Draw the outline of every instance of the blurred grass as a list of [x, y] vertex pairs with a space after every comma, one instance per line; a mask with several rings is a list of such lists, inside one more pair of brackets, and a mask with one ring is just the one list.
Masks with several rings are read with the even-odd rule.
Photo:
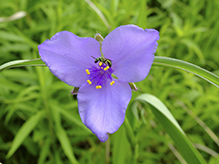
[[[0, 17], [7, 17], [19, 11], [24, 11], [28, 14], [23, 18], [9, 22], [0, 23], [0, 65], [11, 60], [32, 59], [39, 57], [37, 45], [49, 38], [59, 31], [68, 30], [82, 37], [93, 37], [98, 32], [105, 36], [117, 26], [125, 24], [136, 24], [144, 28], [154, 28], [160, 31], [160, 37], [158, 49], [156, 55], [176, 58], [190, 62], [200, 66], [219, 75], [219, 39], [218, 34], [219, 24], [218, 20], [219, 10], [219, 1], [177, 0], [155, 1], [135, 0], [114, 0], [110, 1], [98, 0], [91, 1], [103, 15], [108, 23], [109, 27], [104, 22], [87, 2], [80, 0], [53, 0], [49, 1], [37, 0], [9, 0], [5, 1], [0, 0]], [[76, 158], [79, 163], [105, 163], [105, 144], [99, 142], [97, 138], [81, 123], [77, 110], [77, 103], [70, 93], [73, 88], [61, 82], [48, 71], [47, 67], [26, 67], [7, 70], [0, 73], [0, 162], [5, 164], [30, 163], [69, 163]], [[219, 137], [219, 105], [218, 101], [219, 93], [218, 88], [189, 73], [172, 69], [153, 66], [148, 77], [143, 81], [136, 84], [141, 91], [133, 92], [133, 99], [142, 92], [153, 94], [165, 103], [193, 143], [204, 145], [219, 154], [219, 146], [197, 121], [196, 117], [202, 120], [212, 131], [215, 135]], [[172, 163], [176, 164], [180, 163], [168, 145], [173, 143], [169, 136], [167, 135], [149, 110], [143, 110], [147, 107], [138, 103], [139, 120], [133, 114], [130, 107], [127, 111], [127, 116], [139, 143], [136, 154], [138, 163]], [[111, 163], [129, 163], [131, 152], [131, 148], [127, 140], [123, 125], [115, 134], [111, 135], [110, 140], [112, 157], [110, 159]], [[40, 110], [45, 110], [46, 116], [42, 118], [14, 154], [8, 160], [6, 157], [15, 136], [24, 124]], [[206, 151], [200, 150], [200, 152], [208, 163], [217, 164], [219, 159]]]

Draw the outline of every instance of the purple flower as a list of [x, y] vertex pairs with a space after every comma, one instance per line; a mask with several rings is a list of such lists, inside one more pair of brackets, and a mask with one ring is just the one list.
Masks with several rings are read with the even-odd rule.
[[92, 38], [81, 38], [70, 32], [66, 31], [56, 33], [51, 39], [46, 41], [38, 46], [41, 58], [49, 68], [52, 73], [65, 83], [75, 87], [79, 87], [78, 94], [78, 104], [80, 117], [85, 125], [98, 137], [100, 141], [105, 142], [108, 138], [108, 133], [114, 133], [123, 124], [126, 109], [131, 98], [131, 89], [128, 83], [141, 81], [147, 76], [149, 72], [154, 59], [154, 54], [158, 45], [156, 41], [159, 39], [159, 32], [153, 29], [148, 29], [144, 30], [134, 25], [125, 25], [117, 28], [108, 35], [106, 37], [101, 44], [96, 40]]

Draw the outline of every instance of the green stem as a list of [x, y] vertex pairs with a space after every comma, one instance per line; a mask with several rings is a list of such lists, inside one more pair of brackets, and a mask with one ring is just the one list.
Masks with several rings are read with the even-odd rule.
[[108, 164], [110, 160], [110, 134], [109, 137], [107, 141], [106, 142], [106, 155], [105, 164]]

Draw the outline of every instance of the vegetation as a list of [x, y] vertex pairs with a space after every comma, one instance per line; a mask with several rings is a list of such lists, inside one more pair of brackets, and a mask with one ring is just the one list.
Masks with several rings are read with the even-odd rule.
[[[197, 76], [184, 70], [194, 72], [186, 66], [180, 70], [170, 62], [171, 67], [166, 67], [169, 60], [165, 61], [158, 57], [155, 61], [147, 78], [141, 82], [136, 83], [139, 91], [133, 93], [132, 100], [127, 110], [125, 122], [116, 133], [110, 135], [110, 139], [105, 143], [100, 142], [82, 123], [79, 116], [76, 98], [71, 95], [72, 88], [55, 77], [47, 67], [41, 66], [21, 67], [4, 70], [0, 72], [0, 163], [7, 164], [34, 164], [105, 163], [121, 164], [130, 163], [142, 164], [169, 163], [177, 164], [182, 163], [196, 164], [205, 162], [211, 164], [219, 164], [219, 128], [219, 92], [217, 76], [214, 85], [209, 82], [209, 72], [203, 78], [197, 77], [202, 75], [198, 67]], [[218, 20], [219, 10], [219, 1], [177, 0], [147, 0], [113, 0], [109, 1], [103, 0], [52, 0], [48, 1], [38, 0], [0, 0], [0, 65], [15, 60], [34, 59], [39, 58], [37, 45], [50, 38], [57, 32], [65, 30], [70, 31], [81, 37], [94, 37], [97, 32], [104, 36], [117, 27], [126, 24], [135, 24], [143, 28], [153, 28], [158, 30], [160, 34], [156, 56], [170, 57], [193, 63], [219, 76], [219, 43], [218, 34], [219, 24]], [[172, 120], [168, 122], [169, 117], [165, 118], [159, 113], [159, 108], [165, 109], [168, 108], [181, 127]], [[25, 11], [27, 16], [14, 20], [9, 16], [20, 11]], [[156, 107], [158, 101], [163, 102], [166, 107], [160, 106]], [[194, 152], [187, 155], [185, 149]], [[189, 148], [193, 144], [196, 149]], [[180, 129], [184, 130], [186, 137], [183, 133]]]

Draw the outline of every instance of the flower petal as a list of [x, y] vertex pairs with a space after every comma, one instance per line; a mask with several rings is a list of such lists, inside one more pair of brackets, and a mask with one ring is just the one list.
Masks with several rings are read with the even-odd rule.
[[158, 45], [156, 41], [159, 39], [159, 32], [153, 29], [147, 29], [143, 30], [143, 29], [137, 26], [133, 25], [124, 25], [126, 26], [121, 26], [112, 31], [109, 35], [107, 35], [102, 44], [102, 51], [105, 58], [112, 60], [112, 69], [114, 70], [114, 74], [118, 77], [118, 79], [124, 82], [135, 82], [143, 80], [149, 72], [154, 59], [154, 54]]
[[83, 123], [98, 137], [100, 141], [105, 142], [108, 138], [108, 133], [113, 133], [118, 130], [118, 129], [122, 124], [124, 120], [125, 114], [126, 109], [131, 98], [131, 90], [130, 86], [126, 83], [121, 82], [117, 80], [113, 80], [116, 82], [112, 85], [105, 85], [100, 89], [96, 89], [94, 85], [89, 85], [86, 83], [81, 86], [78, 92], [78, 101], [79, 113]]
[[100, 45], [95, 39], [91, 38], [81, 38], [70, 32], [66, 31], [56, 33], [50, 40], [47, 40], [38, 46], [39, 52], [41, 58], [46, 64], [50, 68], [51, 72], [61, 80], [68, 84], [76, 87], [80, 87], [87, 79], [87, 75], [85, 69], [90, 67], [94, 64], [94, 60], [91, 56], [97, 57], [101, 57], [100, 49]]

